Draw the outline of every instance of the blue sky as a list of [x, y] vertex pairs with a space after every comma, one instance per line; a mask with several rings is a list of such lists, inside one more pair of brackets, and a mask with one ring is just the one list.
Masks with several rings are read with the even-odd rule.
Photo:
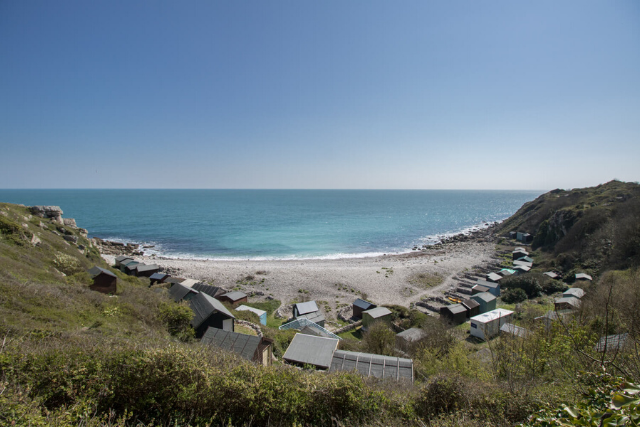
[[614, 179], [640, 182], [640, 1], [598, 1], [334, 1], [28, 1], [0, 1], [0, 188], [307, 188], [546, 189], [591, 186]]

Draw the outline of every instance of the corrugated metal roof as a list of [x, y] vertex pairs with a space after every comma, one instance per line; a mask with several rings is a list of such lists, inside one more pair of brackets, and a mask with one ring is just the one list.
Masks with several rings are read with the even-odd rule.
[[336, 350], [333, 354], [330, 367], [330, 371], [356, 371], [365, 376], [373, 376], [379, 378], [389, 378], [395, 380], [405, 379], [413, 382], [413, 361], [410, 359], [347, 351], [343, 350]]
[[221, 288], [198, 282], [200, 283], [193, 284], [192, 289], [193, 289], [211, 296], [215, 298], [215, 297], [220, 296], [220, 295], [225, 293], [225, 291]]
[[377, 307], [376, 306], [376, 305], [372, 303], [362, 299], [357, 298], [353, 303], [354, 306], [361, 308], [364, 310], [366, 310]]
[[[214, 313], [219, 312], [230, 318], [235, 318], [226, 308], [222, 303], [206, 294], [199, 292], [189, 301], [194, 314], [191, 324], [196, 329]], [[190, 289], [186, 288], [193, 292], [198, 292]], [[177, 287], [181, 285], [173, 285]]]
[[291, 363], [308, 364], [326, 369], [330, 367], [333, 354], [337, 347], [339, 340], [330, 338], [319, 337], [297, 333], [294, 337], [283, 357], [283, 359]]
[[315, 301], [307, 301], [309, 302], [298, 303], [294, 305], [297, 309], [299, 315], [302, 315], [318, 311], [319, 310]]
[[392, 313], [388, 308], [384, 307], [377, 307], [372, 309], [364, 311], [363, 316], [365, 313], [369, 315], [373, 318], [378, 318], [383, 317]]
[[224, 294], [223, 296], [232, 300], [232, 301], [236, 301], [244, 298], [247, 297], [247, 294], [238, 291], [234, 291]]
[[100, 267], [96, 266], [95, 266], [88, 271], [92, 278], [94, 278], [100, 274], [105, 274], [112, 277], [117, 278], [115, 274], [110, 271]]
[[183, 286], [182, 285], [178, 283], [179, 284], [173, 284], [169, 290], [168, 289], [169, 294], [173, 300], [177, 302], [182, 301], [185, 297], [185, 296], [191, 292], [197, 293], [197, 291], [194, 291], [190, 288]]
[[255, 353], [259, 346], [261, 341], [260, 337], [237, 333], [236, 332], [226, 331], [220, 329], [209, 327], [201, 339], [201, 343], [231, 351], [238, 354], [244, 358], [249, 360], [253, 359]]

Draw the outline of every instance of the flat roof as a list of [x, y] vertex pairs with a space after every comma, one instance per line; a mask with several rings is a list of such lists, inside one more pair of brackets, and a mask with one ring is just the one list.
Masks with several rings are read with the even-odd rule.
[[282, 358], [289, 362], [301, 364], [308, 364], [322, 368], [327, 369], [331, 366], [333, 354], [337, 347], [339, 340], [335, 339], [297, 333], [294, 337]]
[[473, 317], [469, 319], [478, 323], [487, 323], [513, 314], [513, 311], [508, 310], [499, 308]]
[[299, 315], [301, 315], [314, 312], [319, 310], [315, 301], [307, 301], [309, 302], [305, 302], [294, 304], [297, 309]]
[[498, 281], [502, 279], [504, 277], [496, 273], [489, 273], [487, 276], [487, 278], [494, 281]]
[[369, 315], [373, 318], [379, 318], [388, 315], [392, 313], [388, 308], [384, 307], [377, 307], [372, 309], [364, 311], [363, 316], [365, 313]]

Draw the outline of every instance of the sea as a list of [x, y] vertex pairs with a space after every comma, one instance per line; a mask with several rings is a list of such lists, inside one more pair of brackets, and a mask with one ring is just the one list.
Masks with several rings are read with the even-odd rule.
[[137, 243], [147, 247], [144, 253], [174, 258], [207, 259], [330, 259], [371, 256], [409, 252], [416, 246], [433, 244], [450, 235], [476, 230], [509, 217], [525, 203], [537, 197], [543, 191], [434, 190], [124, 190], [0, 190], [0, 201], [28, 205], [54, 205], [62, 207], [64, 218], [75, 218], [79, 227], [88, 229], [89, 236], [115, 241]]

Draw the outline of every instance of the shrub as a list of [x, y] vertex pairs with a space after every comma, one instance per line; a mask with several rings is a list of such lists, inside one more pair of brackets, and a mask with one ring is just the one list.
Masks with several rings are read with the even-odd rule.
[[177, 337], [183, 341], [190, 341], [194, 336], [194, 330], [190, 327], [190, 322], [193, 316], [193, 313], [187, 302], [183, 302], [178, 304], [172, 303], [164, 303], [159, 308], [159, 315], [162, 321], [165, 323], [170, 334]]
[[538, 279], [531, 275], [520, 275], [518, 276], [510, 276], [503, 279], [500, 283], [503, 289], [514, 289], [518, 288], [523, 290], [526, 294], [528, 298], [534, 298], [540, 296], [542, 291], [542, 287], [540, 284]]
[[512, 304], [520, 303], [527, 300], [527, 295], [525, 291], [519, 288], [512, 289], [508, 289], [504, 291], [502, 295], [502, 299], [505, 303]]
[[543, 291], [545, 294], [550, 295], [559, 292], [563, 292], [568, 289], [568, 286], [564, 283], [558, 280], [552, 280], [542, 285]]
[[370, 353], [393, 356], [395, 352], [394, 350], [395, 344], [395, 333], [391, 330], [387, 324], [381, 321], [379, 321], [372, 324], [364, 335], [362, 343], [365, 351]]

